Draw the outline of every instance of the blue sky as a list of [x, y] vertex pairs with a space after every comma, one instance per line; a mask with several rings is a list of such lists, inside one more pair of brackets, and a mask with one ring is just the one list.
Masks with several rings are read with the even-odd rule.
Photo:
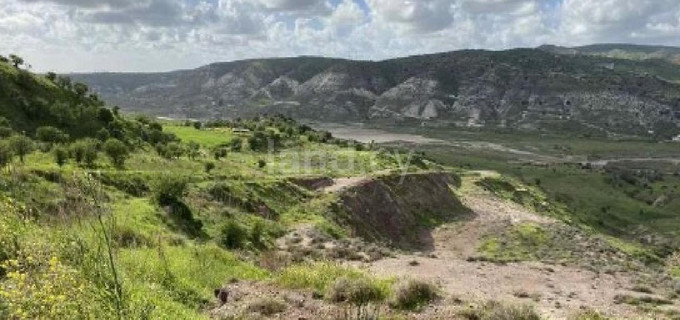
[[314, 55], [376, 60], [416, 54], [472, 48], [496, 50], [517, 47], [532, 47], [547, 43], [572, 46], [603, 42], [621, 42], [680, 46], [680, 1], [674, 0], [341, 0], [0, 0], [0, 54], [17, 53], [25, 57], [36, 71], [157, 71], [196, 67], [210, 62], [262, 57]]

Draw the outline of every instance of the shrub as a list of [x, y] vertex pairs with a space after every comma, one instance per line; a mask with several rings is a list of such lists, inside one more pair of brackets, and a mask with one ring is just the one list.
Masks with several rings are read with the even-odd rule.
[[23, 163], [25, 156], [33, 151], [35, 147], [33, 141], [29, 138], [25, 136], [21, 135], [16, 135], [9, 138], [9, 144], [14, 154], [19, 156], [21, 162]]
[[154, 189], [154, 195], [156, 200], [158, 204], [163, 205], [170, 205], [180, 201], [185, 194], [188, 183], [186, 179], [176, 176], [166, 175], [160, 177], [156, 182]]
[[415, 280], [406, 280], [397, 285], [394, 291], [394, 296], [391, 302], [391, 306], [397, 309], [408, 310], [418, 310], [433, 301], [439, 298], [439, 293], [437, 288], [433, 284], [426, 282]]
[[213, 152], [213, 153], [215, 160], [219, 160], [226, 157], [228, 153], [228, 151], [226, 148], [222, 147], [217, 147]]
[[226, 248], [231, 249], [240, 249], [245, 247], [246, 241], [248, 234], [247, 230], [239, 224], [233, 221], [230, 221], [222, 228], [220, 236], [220, 244]]
[[105, 128], [101, 128], [96, 134], [96, 137], [99, 141], [104, 142], [108, 140], [111, 136], [110, 132]]
[[270, 298], [261, 298], [254, 301], [249, 304], [247, 308], [249, 312], [256, 312], [262, 315], [267, 316], [271, 316], [282, 312], [286, 310], [287, 305], [280, 301]]
[[204, 164], [204, 168], [206, 173], [210, 173], [216, 166], [214, 162], [207, 162]]
[[160, 156], [169, 159], [175, 159], [179, 158], [185, 154], [186, 152], [185, 148], [181, 144], [177, 142], [170, 142], [166, 144], [160, 143], [156, 145], [156, 150]]
[[66, 134], [62, 131], [54, 127], [50, 126], [45, 126], [37, 128], [36, 132], [36, 136], [37, 140], [48, 143], [62, 143], [67, 142], [69, 138], [68, 134]]
[[259, 159], [258, 162], [258, 167], [260, 168], [264, 168], [266, 166], [267, 162], [265, 160], [261, 159]]
[[82, 139], [72, 144], [70, 148], [70, 154], [78, 164], [84, 164], [89, 167], [92, 167], [98, 157], [97, 145], [98, 145], [97, 141], [90, 139]]
[[59, 167], [61, 167], [65, 164], [69, 157], [69, 153], [67, 149], [64, 147], [60, 146], [53, 149], [53, 153], [55, 160], [55, 161]]
[[122, 142], [118, 139], [112, 138], [113, 139], [108, 139], [105, 143], [103, 147], [104, 151], [109, 157], [114, 166], [119, 167], [117, 168], [122, 168], [126, 159], [127, 159], [129, 155], [129, 151], [127, 146]]
[[14, 132], [11, 127], [8, 127], [0, 126], [0, 138], [3, 138], [10, 137]]
[[5, 141], [0, 141], [0, 169], [3, 168], [8, 165], [11, 161], [13, 157], [13, 151], [10, 145]]
[[539, 314], [532, 308], [528, 306], [511, 306], [505, 305], [492, 301], [477, 307], [461, 311], [458, 315], [464, 319], [475, 320], [540, 320], [541, 318]]

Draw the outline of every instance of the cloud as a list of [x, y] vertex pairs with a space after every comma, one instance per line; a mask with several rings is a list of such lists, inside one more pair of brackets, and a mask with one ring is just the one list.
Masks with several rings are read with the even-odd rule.
[[348, 0], [0, 0], [2, 7], [0, 11], [0, 55], [15, 52], [22, 55], [40, 71], [153, 71], [190, 68], [217, 61], [276, 56], [319, 55], [375, 60], [410, 55], [469, 48], [501, 49], [515, 47], [532, 47], [547, 43], [563, 45], [578, 45], [599, 42], [630, 42], [652, 44], [680, 45], [680, 1], [674, 0]]
[[678, 22], [678, 16], [680, 12], [680, 2], [673, 0], [603, 0], [599, 1], [579, 0], [565, 0], [560, 9], [562, 21], [560, 32], [589, 41], [630, 41], [637, 38], [656, 38], [655, 26], [669, 26], [677, 32]]
[[94, 23], [115, 24], [128, 24], [137, 23], [155, 26], [167, 26], [177, 24], [182, 22], [182, 13], [184, 9], [181, 3], [173, 0], [152, 0], [145, 3], [137, 4], [120, 9], [112, 10], [105, 10], [83, 13], [83, 21]]
[[397, 25], [408, 31], [423, 32], [430, 32], [442, 30], [453, 23], [453, 16], [451, 11], [452, 1], [448, 0], [368, 0], [367, 2], [373, 12], [374, 15], [378, 20]]
[[129, 6], [137, 2], [136, 0], [20, 0], [23, 2], [30, 3], [47, 2], [51, 2], [57, 4], [76, 7], [85, 8], [94, 8], [107, 7], [117, 9], [124, 8]]
[[264, 6], [267, 10], [277, 12], [310, 15], [323, 15], [323, 16], [331, 14], [333, 10], [330, 4], [324, 0], [255, 0]]

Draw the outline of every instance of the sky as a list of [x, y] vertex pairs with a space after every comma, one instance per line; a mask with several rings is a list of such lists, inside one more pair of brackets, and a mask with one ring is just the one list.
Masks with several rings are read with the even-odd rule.
[[214, 62], [254, 58], [308, 55], [377, 60], [418, 54], [465, 49], [489, 49], [494, 50], [550, 44], [573, 46], [595, 43], [629, 43], [680, 46], [680, 0], [0, 0], [0, 54], [16, 53], [25, 58], [34, 71], [79, 72], [120, 71], [150, 72], [192, 68]]

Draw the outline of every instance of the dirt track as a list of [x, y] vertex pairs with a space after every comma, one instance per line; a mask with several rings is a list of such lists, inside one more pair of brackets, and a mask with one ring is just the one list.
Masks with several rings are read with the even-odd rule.
[[[478, 261], [467, 261], [475, 253], [485, 235], [492, 234], [504, 226], [525, 222], [547, 224], [559, 222], [538, 215], [516, 204], [499, 199], [474, 186], [474, 178], [466, 177], [463, 184], [461, 197], [463, 201], [475, 214], [473, 218], [442, 226], [433, 232], [434, 251], [425, 253], [399, 254], [395, 258], [383, 259], [364, 266], [378, 276], [408, 277], [431, 280], [441, 285], [445, 293], [466, 301], [482, 301], [493, 300], [534, 304], [543, 315], [551, 319], [564, 319], [585, 308], [591, 308], [616, 318], [640, 318], [639, 311], [633, 306], [614, 303], [614, 297], [618, 294], [636, 295], [630, 289], [632, 285], [630, 276], [622, 274], [600, 274], [576, 267], [546, 264], [538, 262], [525, 262], [502, 265]], [[494, 173], [481, 172], [485, 175]]]

